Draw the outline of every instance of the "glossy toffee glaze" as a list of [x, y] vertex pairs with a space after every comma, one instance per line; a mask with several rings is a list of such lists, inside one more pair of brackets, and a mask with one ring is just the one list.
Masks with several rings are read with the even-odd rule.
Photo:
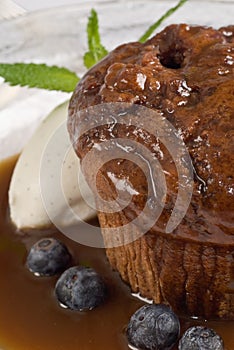
[[[234, 319], [234, 295], [233, 282], [234, 260], [234, 186], [232, 165], [234, 160], [233, 124], [234, 98], [234, 65], [234, 25], [224, 27], [218, 30], [208, 27], [175, 24], [167, 27], [143, 44], [136, 42], [119, 46], [86, 73], [77, 86], [69, 104], [68, 128], [74, 149], [81, 160], [83, 173], [93, 192], [98, 192], [105, 201], [101, 203], [100, 196], [95, 195], [98, 208], [98, 215], [104, 238], [108, 246], [107, 255], [111, 265], [131, 287], [134, 292], [138, 292], [156, 302], [167, 302], [178, 312], [208, 318]], [[184, 142], [191, 159], [189, 174], [193, 174], [194, 182], [191, 199], [187, 201], [186, 193], [190, 193], [191, 177], [179, 170], [189, 163], [184, 156], [179, 155], [178, 144], [169, 134], [172, 125], [176, 135]], [[126, 194], [126, 182], [131, 183], [131, 202], [123, 208], [120, 201], [126, 197], [116, 196], [115, 184]], [[117, 239], [126, 244], [126, 237], [139, 237], [143, 232], [148, 232], [136, 241], [113, 248]], [[176, 211], [181, 220], [172, 229], [167, 231], [167, 226]], [[149, 208], [163, 209], [159, 218]], [[110, 210], [114, 200], [118, 207], [113, 214]], [[169, 124], [164, 129], [161, 125], [162, 116]], [[111, 158], [107, 163], [105, 150], [109, 151]], [[165, 175], [167, 191], [160, 175]], [[185, 192], [184, 196], [179, 196], [181, 187]], [[128, 225], [137, 217], [137, 224]], [[189, 203], [188, 209], [184, 210], [184, 203]], [[114, 227], [116, 234], [108, 234]], [[160, 163], [162, 171], [157, 166], [155, 160]], [[181, 204], [177, 206], [179, 198]]]
[[[164, 169], [167, 186], [167, 200], [163, 213], [152, 229], [156, 234], [164, 233], [165, 224], [170, 218], [178, 187], [178, 175], [164, 140], [157, 137], [142, 110], [137, 124], [122, 125], [113, 118], [107, 122], [107, 106], [103, 112], [90, 109], [91, 106], [107, 104], [113, 109], [113, 104], [124, 103], [130, 104], [123, 110], [128, 114], [137, 114], [134, 105], [143, 106], [161, 113], [175, 128], [185, 144], [192, 160], [195, 184], [192, 199], [185, 218], [173, 232], [172, 236], [200, 243], [209, 243], [233, 247], [233, 179], [230, 166], [233, 162], [233, 147], [232, 136], [234, 103], [233, 99], [234, 25], [216, 30], [210, 27], [192, 26], [182, 24], [169, 26], [142, 45], [138, 42], [125, 44], [118, 47], [96, 65], [81, 79], [70, 101], [68, 123], [68, 128], [74, 149], [82, 161], [89, 151], [94, 148], [100, 151], [97, 157], [102, 157], [103, 151], [100, 147], [105, 141], [119, 139], [126, 141], [131, 140], [146, 147], [151, 153], [151, 160], [156, 157]], [[147, 196], [148, 187], [137, 166], [132, 169], [133, 177], [130, 172], [122, 167], [118, 167], [114, 156], [111, 163], [101, 169], [108, 182], [108, 171], [119, 176], [120, 169], [138, 193], [133, 196], [134, 206], [124, 212], [131, 221], [132, 213], [141, 211], [145, 203], [141, 197]], [[161, 123], [156, 113], [151, 115], [152, 126]], [[92, 185], [88, 177], [92, 169], [88, 163], [87, 173], [84, 171], [87, 181]], [[98, 189], [108, 195], [97, 182]], [[96, 158], [91, 161], [96, 165]], [[117, 106], [114, 112], [118, 114]]]
[[[12, 171], [15, 163], [16, 157], [0, 163], [0, 277], [1, 281], [0, 296], [0, 348], [4, 350], [19, 350], [32, 349], [43, 350], [60, 349], [105, 350], [109, 349], [116, 350], [128, 350], [124, 330], [132, 313], [144, 303], [132, 296], [129, 289], [120, 279], [117, 273], [113, 272], [108, 263], [103, 250], [82, 246], [68, 239], [55, 230], [47, 231], [32, 231], [25, 235], [17, 234], [9, 219], [7, 193]], [[109, 299], [104, 305], [89, 312], [75, 312], [59, 307], [54, 295], [54, 286], [58, 276], [54, 277], [39, 278], [32, 275], [25, 267], [25, 260], [29, 247], [42, 236], [53, 236], [58, 237], [67, 245], [73, 256], [75, 264], [83, 264], [91, 266], [101, 273], [108, 285], [109, 291]], [[229, 322], [225, 321], [207, 323], [199, 321], [181, 319], [182, 332], [190, 326], [196, 324], [205, 324], [213, 328], [223, 337], [226, 350], [233, 350], [234, 338], [234, 321]]]

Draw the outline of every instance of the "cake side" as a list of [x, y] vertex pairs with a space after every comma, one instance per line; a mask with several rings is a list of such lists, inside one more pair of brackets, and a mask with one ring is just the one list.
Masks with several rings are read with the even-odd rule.
[[[167, 301], [178, 311], [210, 317], [234, 318], [233, 281], [234, 259], [234, 232], [233, 228], [234, 198], [233, 163], [234, 153], [233, 126], [234, 108], [233, 63], [234, 45], [233, 40], [234, 27], [230, 26], [219, 30], [202, 27], [193, 27], [184, 24], [170, 26], [144, 44], [136, 43], [125, 44], [116, 49], [87, 73], [78, 85], [71, 100], [69, 110], [68, 129], [76, 152], [82, 161], [93, 148], [97, 149], [96, 155], [84, 172], [91, 186], [96, 188], [106, 202], [117, 199], [115, 187], [117, 181], [131, 186], [122, 190], [132, 193], [132, 199], [127, 207], [114, 213], [105, 212], [104, 207], [99, 214], [99, 220], [105, 236], [105, 228], [122, 226], [137, 217], [145, 205], [149, 188], [144, 172], [138, 165], [128, 160], [114, 157], [97, 171], [97, 159], [102, 158], [102, 152], [98, 152], [99, 145], [111, 140], [120, 139], [130, 140], [147, 148], [154, 158], [158, 159], [164, 171], [167, 187], [165, 206], [160, 217], [144, 236], [133, 243], [106, 250], [112, 265], [131, 286], [133, 290], [157, 301]], [[165, 228], [175, 204], [179, 185], [177, 169], [165, 145], [152, 134], [133, 125], [120, 125], [100, 124], [82, 133], [85, 116], [81, 112], [92, 106], [118, 102], [147, 107], [157, 112], [173, 125], [188, 149], [192, 162], [194, 177], [194, 186], [192, 198], [187, 212], [180, 224], [171, 234], [165, 233]], [[133, 226], [133, 231], [141, 231], [141, 226]], [[104, 116], [93, 116], [97, 120]], [[90, 173], [99, 175], [90, 177]], [[156, 116], [154, 122], [159, 123]], [[141, 256], [141, 263], [137, 262]]]

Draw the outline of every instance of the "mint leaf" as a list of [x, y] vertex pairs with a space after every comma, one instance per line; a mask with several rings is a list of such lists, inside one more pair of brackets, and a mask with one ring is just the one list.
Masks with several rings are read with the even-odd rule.
[[150, 26], [146, 32], [142, 35], [138, 41], [142, 43], [144, 43], [151, 35], [161, 24], [163, 21], [171, 15], [178, 9], [183, 5], [185, 5], [183, 4], [189, 0], [180, 0], [176, 6], [170, 9], [158, 20], [152, 25]]
[[92, 8], [88, 21], [87, 27], [88, 45], [89, 51], [85, 53], [83, 59], [85, 67], [89, 69], [91, 67], [109, 53], [101, 43], [99, 31], [98, 17], [97, 12], [93, 9]]
[[28, 64], [22, 63], [9, 64], [5, 63], [0, 63], [0, 74], [4, 79], [7, 82], [11, 85], [16, 85], [40, 88], [50, 90], [57, 90], [67, 92], [73, 92], [77, 83], [78, 83], [79, 79], [75, 73], [68, 70], [68, 69], [55, 66], [48, 66], [45, 64], [36, 64], [32, 63]]

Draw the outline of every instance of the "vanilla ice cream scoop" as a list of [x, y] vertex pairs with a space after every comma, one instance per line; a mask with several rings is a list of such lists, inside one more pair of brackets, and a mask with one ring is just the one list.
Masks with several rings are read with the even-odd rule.
[[[92, 201], [92, 196], [83, 178], [79, 181], [80, 171], [80, 165], [79, 160], [70, 144], [69, 138], [66, 129], [66, 120], [68, 103], [66, 102], [58, 107], [41, 123], [21, 154], [14, 170], [10, 186], [9, 193], [10, 216], [12, 221], [19, 230], [49, 227], [54, 223], [58, 226], [67, 226], [76, 224], [80, 220], [88, 220], [96, 215], [96, 211], [89, 205]], [[58, 146], [56, 131], [58, 130], [60, 138]], [[59, 193], [63, 195], [62, 201], [58, 196]], [[58, 159], [58, 148], [60, 151], [60, 159]], [[46, 179], [46, 188], [43, 180]], [[87, 202], [83, 199], [86, 198]]]

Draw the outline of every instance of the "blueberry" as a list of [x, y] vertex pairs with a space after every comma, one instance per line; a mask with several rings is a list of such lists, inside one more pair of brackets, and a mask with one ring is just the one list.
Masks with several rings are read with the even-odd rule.
[[106, 298], [107, 290], [104, 282], [97, 272], [91, 268], [82, 266], [76, 266], [70, 268], [64, 272], [58, 280], [55, 287], [55, 293], [57, 298], [61, 305], [69, 308], [73, 310], [90, 310], [98, 306], [103, 303]]
[[68, 265], [71, 260], [71, 256], [65, 245], [56, 239], [52, 238], [43, 238], [36, 243], [32, 246], [28, 255], [27, 258], [26, 264], [29, 269], [33, 273], [38, 276], [50, 276], [54, 275], [68, 267]]
[[189, 328], [184, 334], [179, 343], [179, 350], [223, 350], [224, 346], [223, 341], [219, 335], [212, 329], [200, 326], [196, 326]]
[[170, 308], [165, 305], [161, 304], [154, 304], [150, 305], [145, 305], [136, 311], [132, 316], [128, 325], [127, 330], [127, 337], [130, 345], [142, 350], [167, 350], [171, 349], [178, 339], [180, 331], [180, 324], [178, 318]]

